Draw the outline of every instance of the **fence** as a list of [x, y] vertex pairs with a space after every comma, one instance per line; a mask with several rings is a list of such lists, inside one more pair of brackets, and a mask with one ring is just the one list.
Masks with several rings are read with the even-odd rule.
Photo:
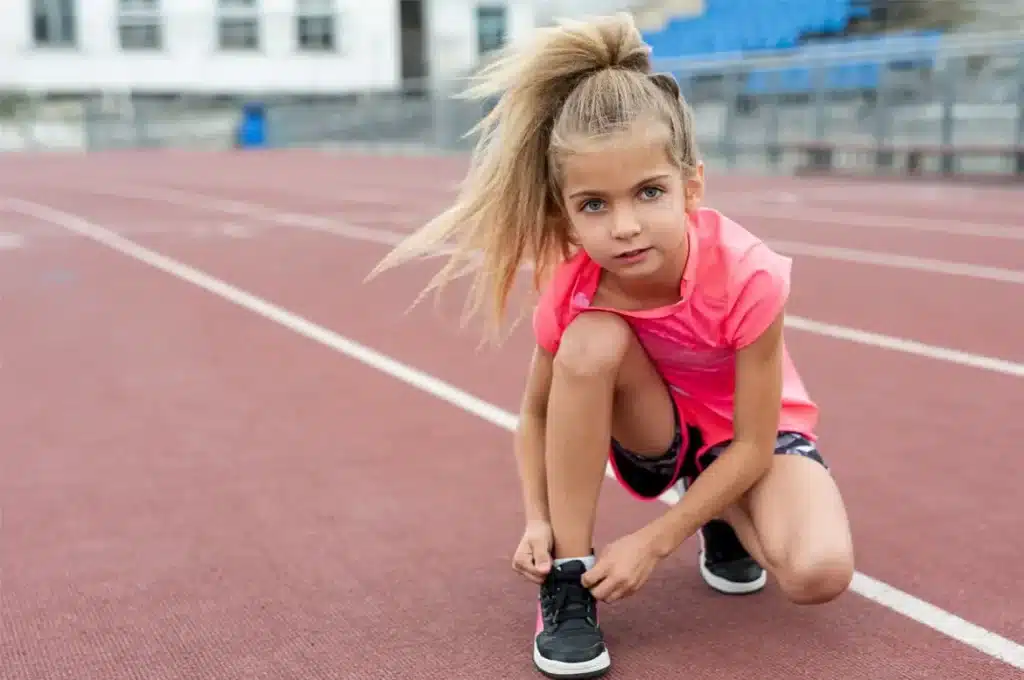
[[[1024, 39], [988, 35], [951, 41], [887, 41], [883, 49], [823, 48], [746, 60], [723, 55], [713, 59], [660, 62], [657, 69], [674, 73], [695, 110], [700, 145], [709, 160], [726, 168], [774, 172], [812, 171], [917, 174], [980, 174], [1024, 178]], [[266, 101], [268, 145], [280, 147], [312, 146], [433, 153], [467, 152], [474, 140], [464, 137], [483, 112], [482, 105], [451, 97], [462, 84], [453, 82], [432, 90], [363, 94], [314, 99], [275, 99]], [[29, 147], [58, 148], [63, 145], [87, 149], [158, 147], [231, 148], [243, 101], [227, 99], [207, 100], [186, 96], [167, 102], [134, 101], [117, 108], [91, 102], [84, 106], [79, 119], [57, 138], [56, 128], [33, 120]]]

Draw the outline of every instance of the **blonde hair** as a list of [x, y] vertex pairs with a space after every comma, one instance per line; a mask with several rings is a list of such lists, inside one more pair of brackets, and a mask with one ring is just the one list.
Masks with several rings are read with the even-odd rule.
[[671, 161], [687, 173], [696, 167], [698, 160], [691, 113], [671, 75], [651, 73], [650, 51], [629, 14], [621, 13], [588, 21], [565, 21], [538, 31], [534, 40], [522, 47], [510, 46], [482, 70], [462, 96], [480, 101], [501, 95], [496, 105], [469, 133], [480, 133], [467, 173], [454, 204], [405, 239], [378, 264], [370, 276], [413, 259], [437, 254], [444, 247], [449, 259], [418, 296], [417, 301], [430, 290], [438, 290], [476, 266], [464, 319], [489, 302], [492, 330], [499, 328], [518, 271], [525, 261], [533, 264], [535, 290], [575, 247], [560, 192], [562, 158], [589, 143], [632, 128], [639, 121], [667, 128], [666, 151]]

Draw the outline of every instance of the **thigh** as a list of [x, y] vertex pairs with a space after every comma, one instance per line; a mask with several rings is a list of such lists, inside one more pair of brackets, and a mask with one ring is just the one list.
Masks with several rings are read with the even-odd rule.
[[670, 388], [660, 375], [636, 337], [631, 334], [631, 345], [620, 366], [616, 381], [612, 418], [612, 437], [610, 455], [613, 469], [619, 481], [636, 496], [645, 499], [655, 498], [674, 484], [688, 455], [689, 447], [699, 440], [699, 434], [685, 424]]
[[839, 490], [833, 478], [824, 466], [807, 457], [796, 455], [776, 455], [770, 470], [747, 494], [741, 506], [749, 516], [768, 559], [776, 563], [788, 563], [816, 554], [828, 552], [849, 552], [851, 541], [846, 510]]
[[644, 457], [662, 456], [674, 442], [679, 423], [678, 412], [669, 387], [661, 376], [636, 337], [631, 332], [631, 342], [618, 372], [613, 401], [612, 434], [616, 442], [629, 451]]
[[749, 520], [767, 568], [772, 571], [791, 599], [810, 602], [830, 600], [848, 587], [853, 571], [853, 545], [846, 509], [837, 485], [811, 443], [804, 440], [792, 444], [793, 448], [806, 447], [804, 451], [778, 451], [769, 471], [745, 496], [739, 507]]

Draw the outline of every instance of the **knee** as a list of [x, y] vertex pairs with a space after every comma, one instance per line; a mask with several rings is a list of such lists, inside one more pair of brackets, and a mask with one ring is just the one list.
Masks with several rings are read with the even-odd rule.
[[595, 311], [581, 314], [574, 319], [565, 330], [554, 358], [554, 370], [564, 376], [579, 377], [595, 377], [614, 376], [618, 371], [634, 340], [632, 330], [627, 322], [615, 314]]
[[851, 552], [845, 549], [835, 548], [795, 555], [790, 559], [784, 561], [778, 577], [780, 585], [789, 599], [796, 604], [809, 605], [827, 603], [837, 598], [848, 589], [854, 575], [854, 560]]

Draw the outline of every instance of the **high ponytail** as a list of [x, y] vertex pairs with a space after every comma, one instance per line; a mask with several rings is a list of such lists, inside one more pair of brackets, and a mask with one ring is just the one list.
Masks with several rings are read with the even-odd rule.
[[667, 123], [672, 136], [668, 143], [671, 158], [685, 166], [695, 161], [691, 127], [678, 91], [666, 97], [666, 84], [651, 74], [650, 52], [629, 14], [623, 13], [588, 21], [563, 21], [553, 27], [541, 28], [526, 45], [510, 45], [476, 75], [462, 98], [485, 100], [500, 95], [496, 106], [469, 132], [479, 134], [467, 173], [454, 204], [402, 242], [377, 265], [371, 276], [412, 259], [433, 255], [442, 247], [451, 246], [450, 258], [424, 289], [417, 301], [430, 290], [440, 291], [448, 282], [475, 268], [466, 309], [467, 317], [489, 302], [492, 331], [500, 326], [517, 273], [524, 263], [533, 264], [535, 288], [545, 279], [553, 266], [570, 254], [574, 244], [560, 196], [560, 159], [580, 143], [624, 129], [642, 116], [650, 114]]

